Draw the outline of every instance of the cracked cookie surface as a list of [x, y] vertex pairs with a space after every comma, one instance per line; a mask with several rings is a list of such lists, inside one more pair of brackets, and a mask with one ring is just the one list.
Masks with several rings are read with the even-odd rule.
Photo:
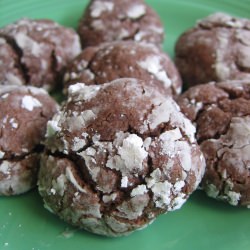
[[79, 37], [73, 29], [64, 27], [52, 21], [43, 19], [39, 20], [23, 19], [0, 29], [0, 85], [8, 84], [23, 85], [32, 85], [38, 87], [42, 87], [49, 90], [52, 90], [57, 87], [61, 77], [61, 72], [68, 62], [80, 53], [81, 49]]
[[57, 110], [57, 105], [47, 93], [46, 91], [35, 87], [15, 86], [2, 86], [0, 90], [0, 195], [13, 195], [22, 193], [27, 191], [36, 185], [40, 154], [42, 147], [41, 141], [43, 140], [45, 135], [47, 122]]
[[22, 69], [19, 64], [19, 58], [15, 50], [7, 41], [4, 37], [0, 37], [0, 85], [11, 85], [9, 84], [18, 85], [22, 85], [25, 81]]
[[219, 13], [215, 13], [202, 20], [198, 21], [197, 25], [180, 36], [176, 44], [176, 56], [175, 61], [185, 84], [191, 86], [212, 81], [237, 80], [250, 79], [250, 20], [246, 19], [233, 17], [227, 14]]
[[118, 42], [106, 43], [99, 46], [89, 47], [83, 50], [81, 54], [74, 59], [68, 66], [65, 72], [64, 79], [64, 87], [66, 88], [71, 84], [79, 82], [82, 82], [88, 85], [93, 84], [102, 84], [114, 80], [118, 78], [127, 77], [137, 78], [145, 81], [154, 86], [167, 95], [173, 95], [180, 94], [182, 87], [182, 82], [179, 74], [174, 64], [167, 54], [152, 44], [142, 43], [137, 43], [133, 41], [120, 41]]
[[128, 234], [149, 224], [160, 214], [180, 208], [199, 184], [203, 174], [205, 161], [194, 137], [195, 129], [189, 120], [185, 118], [172, 98], [167, 98], [141, 80], [129, 78], [123, 78], [101, 85], [87, 85], [79, 83], [70, 86], [68, 100], [57, 114], [48, 122], [47, 131], [46, 150], [42, 160], [38, 184], [40, 193], [47, 208], [69, 223], [97, 234], [112, 236], [119, 236]]
[[213, 83], [198, 85], [187, 90], [177, 101], [184, 114], [195, 124], [197, 131], [196, 136], [206, 160], [206, 169], [204, 177], [201, 183], [202, 187], [209, 196], [221, 200], [225, 201], [233, 205], [250, 206], [250, 168], [249, 170], [250, 157], [250, 80], [240, 81], [228, 81], [217, 83]]
[[133, 40], [137, 42], [147, 42], [152, 43], [160, 47], [162, 46], [164, 35], [164, 29], [159, 17], [156, 12], [142, 0], [121, 0], [117, 1], [109, 0], [92, 0], [85, 10], [78, 27], [78, 31], [80, 36], [83, 48], [90, 46], [100, 45], [100, 43], [124, 40]]

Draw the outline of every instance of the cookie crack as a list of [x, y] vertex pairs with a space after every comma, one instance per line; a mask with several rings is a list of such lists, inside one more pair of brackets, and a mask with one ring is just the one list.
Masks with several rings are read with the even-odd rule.
[[21, 69], [22, 76], [25, 81], [26, 84], [28, 84], [30, 80], [29, 71], [29, 70], [25, 63], [22, 62], [23, 56], [23, 52], [21, 48], [18, 45], [14, 39], [7, 35], [1, 34], [0, 33], [0, 37], [3, 37], [5, 39], [9, 46], [11, 46], [13, 50], [14, 50], [17, 55], [18, 64], [17, 67]]
[[19, 155], [12, 154], [8, 157], [4, 157], [0, 160], [0, 164], [4, 161], [14, 161], [16, 162], [24, 160], [25, 158], [31, 155], [37, 153], [35, 154], [39, 154], [44, 151], [44, 146], [41, 144], [39, 144], [30, 151], [26, 153], [23, 153]]

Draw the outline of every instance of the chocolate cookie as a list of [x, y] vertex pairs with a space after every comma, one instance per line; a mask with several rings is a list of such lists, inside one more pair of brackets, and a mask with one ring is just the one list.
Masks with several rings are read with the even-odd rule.
[[188, 86], [204, 83], [211, 81], [219, 81], [250, 78], [250, 20], [241, 18], [232, 17], [226, 14], [216, 13], [198, 22], [196, 26], [186, 32], [178, 39], [175, 50], [176, 50], [176, 64], [180, 72], [184, 82]]
[[0, 195], [11, 195], [20, 194], [29, 190], [36, 185], [37, 178], [37, 174], [39, 166], [40, 154], [42, 147], [41, 142], [44, 138], [46, 130], [47, 121], [52, 117], [57, 110], [57, 105], [50, 97], [45, 90], [39, 89], [34, 87], [16, 86], [2, 86], [0, 90]]
[[88, 86], [80, 83], [70, 86], [68, 100], [52, 120], [48, 122], [46, 148], [47, 150], [43, 157], [39, 177], [39, 190], [47, 208], [69, 223], [97, 234], [112, 236], [120, 236], [145, 227], [150, 223], [160, 214], [180, 208], [199, 183], [204, 171], [204, 159], [196, 142], [194, 136], [195, 129], [189, 120], [179, 111], [178, 107], [171, 97], [166, 97], [144, 82], [136, 79], [122, 78], [106, 84]]
[[110, 42], [124, 40], [133, 40], [139, 42], [146, 42], [153, 43], [160, 47], [163, 44], [164, 30], [159, 17], [143, 0], [121, 0], [117, 1], [111, 0], [91, 0], [84, 12], [84, 14], [79, 24], [78, 31], [81, 39], [82, 47], [85, 48], [89, 46], [94, 46], [99, 45], [104, 42]]
[[40, 20], [22, 19], [1, 29], [0, 30], [0, 85], [6, 84], [12, 84], [25, 85], [27, 84], [45, 88], [49, 90], [54, 89], [59, 82], [61, 70], [64, 68], [67, 63], [80, 53], [80, 41], [76, 32], [72, 29], [64, 27], [50, 20]]
[[168, 95], [172, 95], [180, 94], [182, 86], [182, 82], [175, 66], [169, 57], [162, 50], [158, 49], [155, 45], [143, 43], [138, 43], [131, 41], [120, 41], [118, 42], [108, 43], [93, 47], [89, 47], [83, 50], [81, 54], [72, 61], [68, 66], [64, 76], [64, 85], [65, 89], [71, 84], [79, 82], [83, 82], [88, 85], [95, 84], [101, 84], [123, 77], [131, 77], [141, 79], [153, 85], [161, 91]]
[[201, 184], [208, 196], [225, 201], [233, 205], [250, 206], [250, 171], [249, 167], [250, 159], [250, 81], [229, 81], [217, 83], [202, 84], [191, 88], [179, 97], [178, 103], [185, 115], [193, 121], [197, 128], [197, 132], [196, 136], [206, 159], [207, 166], [204, 177]]

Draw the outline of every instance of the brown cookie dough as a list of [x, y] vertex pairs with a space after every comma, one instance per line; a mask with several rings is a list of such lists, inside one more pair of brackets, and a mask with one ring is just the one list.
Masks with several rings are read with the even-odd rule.
[[250, 78], [250, 20], [241, 18], [237, 18], [221, 13], [216, 13], [198, 22], [196, 26], [186, 32], [178, 39], [175, 50], [176, 50], [176, 57], [175, 61], [183, 79], [183, 82], [189, 86], [204, 83], [211, 81], [219, 81]]
[[65, 89], [71, 84], [79, 82], [83, 82], [88, 85], [95, 84], [102, 84], [123, 77], [131, 77], [144, 80], [150, 84], [152, 84], [161, 91], [168, 95], [172, 95], [180, 94], [182, 86], [182, 82], [178, 72], [175, 66], [167, 54], [152, 44], [142, 43], [138, 43], [131, 41], [120, 41], [118, 42], [108, 43], [93, 47], [89, 47], [83, 50], [81, 54], [74, 59], [71, 64], [69, 64], [65, 72], [64, 79], [64, 85]]
[[204, 177], [201, 184], [208, 196], [225, 201], [233, 205], [250, 206], [250, 171], [249, 167], [250, 159], [250, 81], [236, 80], [238, 81], [229, 81], [217, 83], [202, 84], [191, 88], [178, 98], [178, 103], [185, 115], [193, 121], [197, 128], [197, 132], [196, 136], [206, 159], [207, 166]]
[[0, 93], [0, 195], [11, 195], [20, 194], [29, 190], [36, 185], [40, 157], [40, 153], [42, 148], [41, 142], [44, 138], [46, 130], [47, 121], [51, 118], [57, 110], [57, 105], [47, 93], [45, 90], [34, 87], [16, 86], [6, 86], [1, 86]]
[[164, 31], [163, 26], [157, 13], [142, 0], [121, 0], [117, 1], [111, 0], [92, 0], [87, 7], [81, 20], [78, 27], [78, 30], [83, 48], [99, 45], [104, 42], [110, 42], [124, 40], [133, 40], [137, 42], [147, 42], [155, 44], [160, 47], [163, 43]]
[[64, 27], [50, 20], [40, 20], [22, 19], [1, 29], [0, 30], [0, 85], [9, 84], [26, 85], [26, 84], [45, 88], [52, 91], [60, 82], [61, 72], [68, 62], [81, 52], [79, 36], [77, 34], [73, 29]]
[[46, 152], [43, 157], [38, 182], [39, 190], [47, 208], [69, 223], [97, 234], [112, 236], [119, 236], [128, 234], [135, 230], [144, 228], [160, 214], [180, 208], [200, 182], [203, 174], [205, 161], [194, 138], [195, 129], [189, 120], [184, 117], [171, 97], [166, 97], [144, 82], [140, 80], [129, 78], [123, 78], [101, 85], [92, 85], [88, 86], [80, 83], [70, 86], [68, 100], [61, 109], [48, 124], [47, 131]]
[[0, 86], [3, 85], [22, 85], [25, 81], [22, 70], [19, 63], [19, 57], [16, 52], [10, 44], [8, 44], [7, 40], [2, 37], [0, 37]]

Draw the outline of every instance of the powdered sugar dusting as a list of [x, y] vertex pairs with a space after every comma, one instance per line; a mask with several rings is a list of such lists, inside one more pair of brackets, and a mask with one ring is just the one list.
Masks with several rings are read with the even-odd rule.
[[0, 150], [0, 158], [1, 160], [4, 156], [5, 154], [6, 153]]
[[121, 180], [121, 186], [122, 188], [126, 188], [128, 185], [128, 177], [127, 176], [123, 176]]
[[29, 190], [32, 186], [32, 176], [28, 173], [27, 175], [27, 171], [20, 171], [23, 167], [20, 162], [17, 162], [5, 160], [0, 163], [0, 175], [2, 175], [2, 177], [0, 183], [0, 195], [8, 195], [11, 189], [13, 194], [20, 194], [25, 192]]
[[216, 75], [218, 76], [219, 80], [224, 80], [229, 78], [230, 76], [230, 68], [226, 62], [225, 61], [225, 47], [226, 49], [229, 45], [229, 34], [226, 32], [220, 32], [217, 39], [218, 39], [218, 47], [219, 47], [216, 51], [216, 62], [214, 66], [215, 67]]
[[153, 55], [146, 57], [143, 61], [139, 61], [138, 64], [138, 65], [149, 72], [155, 76], [157, 80], [162, 81], [165, 87], [166, 88], [170, 87], [172, 83], [168, 76], [167, 77], [167, 73], [163, 68], [163, 67], [161, 63], [161, 59], [160, 57], [155, 55]]
[[91, 99], [97, 94], [101, 87], [100, 85], [88, 85], [88, 86], [83, 83], [77, 83], [75, 84], [70, 86], [68, 90], [69, 94], [70, 97], [74, 97], [74, 100], [82, 100], [87, 101]]
[[58, 113], [54, 115], [53, 119], [48, 121], [47, 124], [46, 136], [47, 138], [50, 137], [54, 136], [57, 132], [61, 131], [61, 128], [58, 123], [59, 123], [60, 117], [60, 113]]
[[228, 192], [227, 194], [229, 198], [229, 202], [230, 204], [235, 206], [238, 205], [239, 202], [241, 197], [241, 194], [233, 191], [228, 191]]
[[143, 185], [139, 185], [131, 191], [131, 195], [130, 193], [131, 197], [133, 197], [139, 195], [141, 195], [148, 192], [146, 185], [142, 184]]
[[66, 119], [66, 125], [70, 132], [71, 131], [75, 131], [80, 129], [86, 126], [92, 121], [96, 118], [96, 114], [91, 110], [85, 110], [80, 113], [80, 115], [68, 117]]
[[9, 175], [10, 174], [10, 170], [11, 164], [10, 165], [8, 161], [3, 161], [0, 166], [0, 172], [6, 175]]
[[86, 166], [87, 169], [92, 179], [92, 180], [96, 182], [100, 171], [100, 166], [97, 165], [95, 157], [97, 152], [96, 151], [93, 147], [88, 147], [87, 149], [77, 154], [80, 156], [84, 159]]
[[62, 174], [55, 179], [57, 180], [53, 180], [52, 183], [52, 188], [50, 190], [51, 193], [54, 194], [58, 193], [59, 195], [63, 196], [66, 188], [66, 185], [65, 184], [67, 180], [65, 175], [63, 174]]
[[184, 203], [186, 202], [187, 198], [185, 194], [183, 193], [180, 194], [176, 197], [174, 199], [172, 203], [173, 203], [172, 208], [172, 210], [176, 210], [181, 208]]
[[76, 187], [78, 191], [85, 193], [86, 193], [86, 190], [78, 183], [69, 167], [66, 168], [66, 173], [65, 175], [70, 182]]
[[6, 41], [2, 38], [0, 36], [0, 45], [6, 44]]
[[46, 95], [48, 94], [46, 90], [42, 88], [39, 88], [31, 86], [26, 86], [22, 88], [26, 88], [34, 95]]
[[73, 144], [72, 149], [74, 151], [78, 151], [82, 148], [87, 144], [85, 139], [77, 137], [76, 136], [73, 140]]
[[38, 107], [42, 107], [42, 106], [41, 102], [37, 99], [29, 95], [26, 95], [22, 98], [21, 107], [29, 111], [33, 111], [33, 109]]
[[109, 195], [104, 195], [102, 198], [104, 203], [110, 202], [115, 200], [117, 196], [117, 194], [115, 193], [113, 193]]
[[185, 141], [179, 141], [177, 142], [176, 143], [176, 151], [178, 155], [179, 160], [180, 158], [180, 164], [181, 162], [182, 168], [186, 171], [190, 171], [192, 167], [191, 150], [190, 144]]
[[119, 146], [118, 152], [123, 160], [124, 160], [125, 164], [128, 169], [132, 169], [136, 166], [141, 166], [143, 161], [147, 156], [148, 153], [144, 150], [143, 146], [143, 142], [141, 138], [134, 134], [130, 134], [125, 140], [124, 138], [123, 144], [120, 148]]
[[134, 169], [138, 169], [138, 170], [142, 169], [142, 165], [143, 161], [147, 156], [148, 154], [143, 147], [143, 142], [141, 138], [134, 134], [129, 134], [123, 141], [121, 146], [119, 146], [118, 150], [118, 154], [113, 157], [110, 157], [107, 162], [106, 166], [112, 169], [116, 169], [120, 171], [126, 175], [126, 173], [133, 171]]
[[191, 121], [186, 118], [179, 110], [179, 108], [177, 104], [170, 98], [166, 98], [166, 100], [158, 105], [154, 107], [154, 108], [151, 113], [148, 117], [146, 121], [145, 120], [144, 125], [141, 129], [141, 132], [147, 131], [148, 127], [152, 130], [156, 129], [160, 124], [169, 122], [173, 127], [177, 127], [181, 128], [184, 133], [188, 136], [191, 142], [195, 141], [194, 135], [196, 130], [194, 126], [192, 125]]
[[233, 146], [233, 148], [242, 148], [245, 146], [250, 144], [250, 125], [249, 127], [250, 121], [250, 116], [245, 116], [247, 117], [234, 117], [232, 118], [228, 132], [225, 135], [221, 136], [221, 140], [223, 141], [223, 145], [230, 147]]
[[134, 40], [138, 42], [138, 41], [142, 41], [144, 38], [144, 36], [145, 38], [148, 34], [149, 33], [143, 30], [141, 30], [137, 32], [134, 37]]
[[23, 85], [23, 81], [17, 76], [9, 72], [8, 71], [5, 75], [6, 79], [8, 83], [8, 84], [19, 85]]
[[167, 142], [167, 143], [171, 140], [175, 141], [181, 139], [182, 137], [182, 135], [179, 128], [175, 128], [175, 129], [167, 131], [166, 131], [160, 135], [159, 139], [163, 141], [163, 142]]
[[19, 128], [18, 127], [18, 122], [17, 121], [13, 116], [11, 119], [10, 117], [9, 123], [10, 123], [12, 128], [15, 129]]
[[1, 99], [6, 99], [9, 95], [9, 93], [4, 93], [6, 94], [1, 95]]
[[218, 25], [218, 24], [229, 27], [230, 28], [239, 28], [243, 29], [245, 24], [245, 21], [243, 21], [247, 19], [240, 18], [242, 19], [237, 18], [233, 18], [228, 14], [220, 12], [219, 12], [212, 14], [200, 21], [198, 21], [198, 25], [203, 25], [201, 26], [207, 27], [211, 26], [213, 24]]
[[146, 14], [146, 9], [145, 5], [139, 4], [132, 4], [134, 5], [130, 6], [127, 12], [127, 16], [132, 19], [137, 19]]
[[42, 50], [41, 51], [41, 46], [34, 40], [32, 39], [24, 33], [20, 33], [22, 32], [15, 34], [15, 38], [17, 43], [20, 48], [25, 49], [31, 52], [31, 54], [32, 54], [38, 57], [41, 56]]
[[156, 205], [156, 207], [163, 208], [164, 208], [169, 205], [171, 201], [170, 196], [172, 184], [167, 181], [163, 181], [165, 182], [159, 182], [154, 184], [151, 189], [152, 189], [153, 193], [153, 199]]
[[106, 12], [110, 12], [112, 11], [114, 7], [114, 3], [107, 1], [103, 0], [105, 1], [95, 1], [91, 6], [91, 11], [90, 15], [95, 18], [99, 17], [102, 13], [108, 11]]

